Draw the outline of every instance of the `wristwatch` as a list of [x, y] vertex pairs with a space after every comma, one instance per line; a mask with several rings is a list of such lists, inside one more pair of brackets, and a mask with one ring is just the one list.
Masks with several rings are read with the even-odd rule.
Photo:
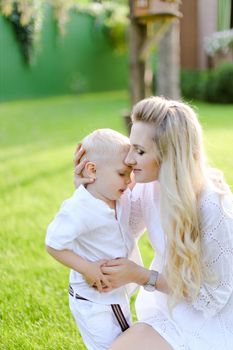
[[150, 270], [150, 276], [148, 282], [143, 285], [144, 289], [147, 291], [152, 292], [156, 290], [157, 289], [156, 284], [158, 277], [159, 274], [158, 271], [152, 270]]

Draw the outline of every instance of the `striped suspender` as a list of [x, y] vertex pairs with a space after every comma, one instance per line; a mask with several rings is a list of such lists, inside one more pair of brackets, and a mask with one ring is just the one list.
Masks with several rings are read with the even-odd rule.
[[129, 326], [126, 319], [125, 318], [125, 317], [119, 304], [111, 304], [111, 307], [117, 319], [122, 331], [123, 332], [129, 328]]
[[[111, 304], [111, 307], [116, 318], [121, 328], [122, 332], [123, 332], [129, 328], [129, 326], [125, 317], [119, 304]], [[73, 289], [70, 285], [69, 288], [69, 294], [76, 299], [85, 300], [89, 301], [87, 300], [89, 299], [84, 298], [78, 294], [73, 292], [75, 291]]]

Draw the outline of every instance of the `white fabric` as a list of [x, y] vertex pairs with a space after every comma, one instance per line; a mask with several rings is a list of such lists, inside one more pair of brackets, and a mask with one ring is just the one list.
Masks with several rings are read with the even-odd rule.
[[[139, 254], [129, 227], [130, 203], [131, 192], [127, 189], [116, 205], [117, 220], [114, 211], [104, 202], [94, 197], [81, 185], [74, 193], [72, 197], [66, 200], [62, 205], [60, 210], [48, 227], [46, 238], [46, 245], [58, 250], [70, 249], [83, 258], [93, 262], [102, 259], [113, 259], [119, 257], [127, 257], [129, 258], [137, 256], [135, 259], [141, 259]], [[71, 269], [70, 278], [70, 283], [74, 291], [83, 297], [94, 302], [105, 304], [119, 304], [124, 303], [127, 299], [127, 287], [122, 287], [107, 293], [101, 293], [88, 285], [81, 274]]]
[[[104, 305], [95, 303], [88, 301], [82, 300], [78, 300], [71, 296], [69, 296], [69, 301], [70, 309], [75, 319], [84, 342], [88, 350], [107, 350], [113, 342], [122, 332], [119, 324], [112, 310], [110, 305]], [[123, 313], [125, 317], [128, 324], [131, 325], [131, 321], [130, 308], [128, 303], [120, 305]]]
[[[178, 304], [174, 309], [171, 317], [167, 307], [167, 299], [166, 295], [157, 291], [150, 293], [141, 288], [136, 301], [136, 310], [139, 321], [145, 322], [153, 326], [171, 345], [176, 350], [186, 349], [191, 350], [233, 350], [233, 219], [228, 216], [226, 211], [233, 208], [232, 194], [225, 195], [222, 206], [218, 195], [210, 188], [204, 192], [200, 202], [200, 226], [202, 237], [202, 248], [204, 264], [216, 278], [214, 284], [203, 283], [197, 298], [193, 303], [183, 302]], [[165, 261], [165, 250], [166, 240], [160, 224], [159, 211], [159, 182], [144, 184], [136, 184], [132, 194], [132, 199], [134, 203], [135, 229], [146, 224], [151, 243], [156, 253], [151, 265], [151, 269], [156, 269], [161, 272]]]

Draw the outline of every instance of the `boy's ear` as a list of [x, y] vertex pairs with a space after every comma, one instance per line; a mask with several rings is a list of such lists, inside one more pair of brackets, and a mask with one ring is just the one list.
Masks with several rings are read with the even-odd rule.
[[83, 175], [88, 177], [91, 178], [95, 178], [96, 176], [96, 164], [92, 162], [87, 162], [85, 165], [83, 172]]

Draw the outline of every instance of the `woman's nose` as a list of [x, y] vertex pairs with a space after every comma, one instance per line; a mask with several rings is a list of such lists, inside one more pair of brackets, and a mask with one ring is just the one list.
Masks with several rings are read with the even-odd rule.
[[131, 166], [135, 165], [136, 163], [136, 162], [132, 155], [132, 151], [129, 151], [129, 152], [126, 157], [125, 160], [125, 164]]

